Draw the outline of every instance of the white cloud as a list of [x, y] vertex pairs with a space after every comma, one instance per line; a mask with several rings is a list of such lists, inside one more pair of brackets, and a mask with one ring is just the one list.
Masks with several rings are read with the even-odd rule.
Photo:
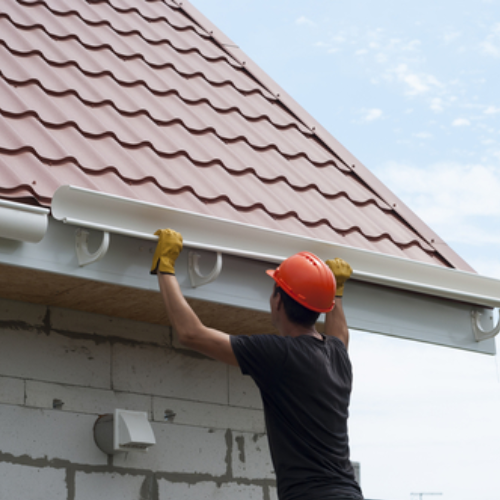
[[431, 100], [430, 109], [433, 111], [437, 113], [437, 112], [441, 112], [444, 110], [444, 106], [443, 101], [441, 98], [434, 98]]
[[420, 95], [428, 92], [433, 88], [439, 88], [443, 86], [434, 76], [429, 74], [412, 72], [409, 68], [407, 64], [399, 64], [398, 66], [388, 72], [390, 74], [394, 74], [397, 80], [407, 86], [406, 95], [413, 96]]
[[383, 182], [443, 238], [450, 241], [472, 244], [486, 244], [500, 245], [500, 195], [500, 168], [488, 165], [449, 163], [436, 163], [427, 169], [396, 163], [388, 164], [385, 168], [378, 172]]
[[474, 259], [470, 260], [469, 264], [480, 274], [500, 279], [500, 261], [492, 259], [484, 260], [486, 259], [482, 258], [475, 261]]
[[387, 62], [389, 60], [389, 56], [387, 53], [379, 52], [375, 57], [375, 61], [380, 64], [383, 63]]
[[383, 114], [382, 110], [377, 108], [374, 108], [370, 109], [363, 109], [362, 111], [364, 114], [362, 118], [363, 122], [371, 122], [377, 120], [381, 118]]
[[484, 110], [484, 114], [496, 114], [500, 113], [500, 108], [498, 108], [494, 106], [489, 106]]
[[419, 40], [414, 39], [416, 40], [411, 40], [410, 42], [401, 45], [401, 50], [404, 51], [411, 52], [418, 51], [423, 43]]
[[500, 57], [500, 48], [496, 45], [490, 40], [485, 40], [481, 45], [482, 50], [485, 54], [490, 55], [494, 57]]
[[309, 19], [304, 16], [302, 16], [297, 19], [296, 18], [295, 24], [299, 25], [316, 26], [316, 25], [313, 21]]
[[455, 119], [452, 123], [452, 126], [457, 127], [468, 126], [470, 125], [470, 121], [468, 119], [462, 118], [457, 118], [459, 119]]
[[495, 57], [500, 57], [500, 23], [496, 23], [492, 28], [490, 34], [486, 38], [480, 45], [480, 47], [483, 53]]
[[413, 134], [415, 137], [422, 139], [427, 139], [432, 137], [432, 134], [431, 134], [427, 132], [422, 132]]
[[454, 41], [462, 35], [462, 33], [458, 31], [446, 31], [443, 36], [444, 42], [447, 44], [449, 44]]

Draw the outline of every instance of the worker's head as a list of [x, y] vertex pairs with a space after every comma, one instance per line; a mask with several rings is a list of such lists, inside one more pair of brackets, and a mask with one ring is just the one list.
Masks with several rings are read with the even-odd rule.
[[320, 313], [307, 308], [302, 305], [291, 297], [281, 288], [280, 289], [275, 282], [273, 291], [272, 298], [279, 296], [285, 312], [290, 321], [304, 327], [310, 327], [314, 326], [318, 319]]
[[[280, 290], [298, 305], [311, 312], [316, 313], [316, 321], [320, 313], [330, 311], [334, 305], [335, 292], [336, 286], [335, 279], [329, 267], [314, 254], [307, 252], [300, 252], [283, 261], [278, 268], [266, 272], [276, 281], [276, 293], [281, 293]], [[287, 310], [288, 317], [293, 320]], [[296, 305], [292, 307], [297, 311]]]

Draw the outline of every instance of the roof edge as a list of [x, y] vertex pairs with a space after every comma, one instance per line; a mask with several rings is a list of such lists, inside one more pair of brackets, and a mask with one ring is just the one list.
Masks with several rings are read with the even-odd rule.
[[349, 262], [354, 269], [353, 278], [357, 280], [483, 306], [500, 307], [500, 280], [435, 265], [355, 248], [218, 218], [72, 186], [61, 186], [54, 194], [52, 202], [52, 214], [55, 219], [74, 225], [149, 240], [156, 240], [154, 233], [157, 229], [169, 227], [182, 233], [185, 246], [228, 254], [278, 264], [290, 255], [305, 250], [311, 251], [323, 259], [340, 257]]

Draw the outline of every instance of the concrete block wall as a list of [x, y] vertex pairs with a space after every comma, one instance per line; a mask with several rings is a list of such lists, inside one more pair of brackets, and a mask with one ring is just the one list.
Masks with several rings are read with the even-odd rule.
[[[238, 500], [276, 500], [275, 480], [268, 448], [260, 397], [252, 381], [233, 368], [181, 349], [168, 328], [115, 318], [0, 299], [0, 499], [59, 500], [189, 500], [203, 499]], [[109, 457], [95, 445], [92, 428], [99, 415], [113, 412], [115, 408], [148, 412], [157, 443], [145, 453], [137, 452], [122, 453]]]

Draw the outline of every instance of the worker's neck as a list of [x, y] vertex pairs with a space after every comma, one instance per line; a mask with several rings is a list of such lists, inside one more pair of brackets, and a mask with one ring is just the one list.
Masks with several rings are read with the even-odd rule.
[[297, 324], [290, 321], [284, 321], [280, 326], [279, 331], [282, 336], [294, 337], [305, 336], [309, 336], [319, 338], [322, 336], [319, 334], [314, 326], [310, 327], [305, 327]]

